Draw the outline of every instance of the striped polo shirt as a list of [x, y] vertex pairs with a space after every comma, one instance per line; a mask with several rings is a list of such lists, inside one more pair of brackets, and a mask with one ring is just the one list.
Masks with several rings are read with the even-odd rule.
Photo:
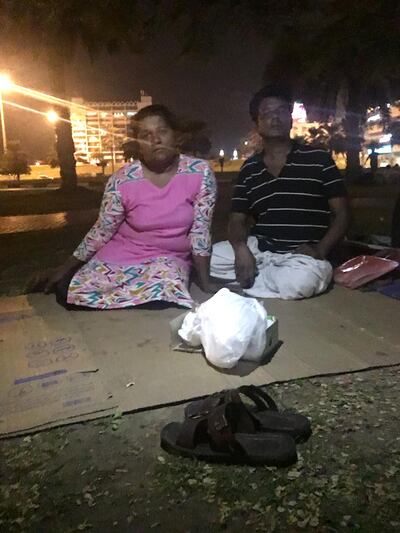
[[285, 164], [277, 177], [270, 174], [263, 160], [263, 154], [257, 154], [245, 161], [240, 171], [233, 193], [231, 211], [251, 215], [255, 222], [250, 234], [257, 236], [260, 250], [284, 253], [302, 244], [319, 242], [325, 235], [330, 223], [329, 199], [346, 196], [346, 189], [341, 175], [329, 153], [324, 150], [298, 144], [294, 142]]

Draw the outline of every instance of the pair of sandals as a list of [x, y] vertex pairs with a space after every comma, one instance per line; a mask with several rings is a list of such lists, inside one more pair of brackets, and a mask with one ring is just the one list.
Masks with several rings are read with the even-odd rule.
[[185, 409], [185, 419], [183, 423], [170, 423], [161, 430], [161, 447], [169, 453], [185, 457], [212, 462], [235, 464], [278, 466], [289, 466], [297, 461], [296, 443], [305, 442], [312, 434], [310, 421], [303, 415], [286, 411], [280, 413], [274, 400], [261, 388], [251, 385], [215, 393], [202, 400], [191, 402]]

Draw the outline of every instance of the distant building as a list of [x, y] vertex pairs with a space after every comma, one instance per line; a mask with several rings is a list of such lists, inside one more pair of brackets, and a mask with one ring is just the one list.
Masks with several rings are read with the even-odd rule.
[[366, 115], [366, 125], [364, 129], [364, 138], [366, 146], [364, 152], [365, 156], [370, 155], [372, 151], [379, 155], [379, 162], [380, 166], [400, 164], [400, 100], [391, 104], [387, 103], [385, 113], [379, 106], [368, 108]]
[[301, 138], [306, 136], [310, 128], [317, 128], [320, 124], [317, 122], [309, 122], [308, 120], [306, 108], [302, 102], [295, 101], [293, 106], [292, 117], [292, 128], [290, 134], [292, 138]]
[[115, 164], [123, 161], [122, 144], [128, 140], [131, 135], [130, 130], [131, 118], [142, 108], [152, 104], [152, 97], [141, 91], [139, 101], [118, 101], [88, 102], [80, 98], [72, 98], [71, 112], [72, 132], [75, 148], [75, 156], [78, 161], [92, 162], [100, 157]]

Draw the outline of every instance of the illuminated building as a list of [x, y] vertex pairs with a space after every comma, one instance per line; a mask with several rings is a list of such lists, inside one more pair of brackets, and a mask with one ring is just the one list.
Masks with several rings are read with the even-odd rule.
[[71, 113], [72, 133], [75, 146], [75, 156], [78, 161], [92, 162], [100, 155], [106, 160], [110, 160], [113, 164], [123, 162], [122, 144], [131, 136], [130, 130], [131, 118], [142, 108], [152, 104], [152, 97], [141, 91], [140, 100], [136, 101], [114, 101], [88, 102], [80, 98], [72, 98]]

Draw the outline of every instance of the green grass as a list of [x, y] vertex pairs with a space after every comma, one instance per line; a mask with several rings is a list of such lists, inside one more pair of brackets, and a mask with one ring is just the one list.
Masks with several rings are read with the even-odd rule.
[[350, 197], [357, 198], [385, 198], [392, 199], [396, 197], [400, 194], [400, 185], [348, 185], [347, 189]]
[[370, 235], [391, 235], [391, 227], [393, 212], [393, 208], [366, 208], [353, 208], [353, 219], [349, 234], [349, 237], [355, 238]]
[[0, 253], [0, 295], [15, 295], [27, 293], [31, 279], [37, 274], [49, 268], [55, 267], [63, 262], [74, 250], [89, 227], [74, 227], [38, 232], [0, 235], [0, 249], [7, 250], [6, 254]]
[[102, 192], [88, 189], [80, 186], [77, 191], [72, 193], [68, 193], [57, 189], [49, 190], [0, 190], [0, 216], [12, 216], [54, 213], [72, 210], [78, 210], [94, 208], [98, 207], [102, 196]]
[[[0, 190], [0, 216], [11, 216], [53, 213], [65, 211], [95, 208], [99, 206], [101, 200], [102, 192], [100, 189], [93, 190], [83, 187], [79, 187], [77, 191], [72, 193], [67, 193], [56, 189], [8, 190]], [[393, 185], [350, 185], [348, 188], [350, 198], [370, 198], [372, 202], [376, 199], [378, 204], [386, 198], [391, 206], [394, 200], [400, 193], [400, 187]], [[224, 195], [224, 202], [229, 199], [230, 191], [232, 187], [232, 179], [224, 180], [220, 179], [219, 184], [220, 194]]]

